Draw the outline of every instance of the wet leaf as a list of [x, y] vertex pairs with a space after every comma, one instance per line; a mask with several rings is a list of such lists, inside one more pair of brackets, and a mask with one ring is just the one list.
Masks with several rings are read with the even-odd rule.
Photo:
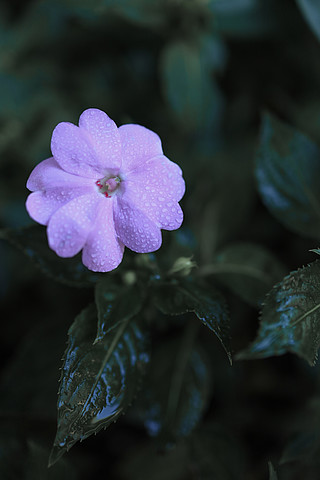
[[256, 175], [259, 191], [266, 206], [276, 218], [288, 228], [293, 231], [307, 237], [320, 237], [320, 191], [318, 187], [318, 179], [320, 175], [320, 151], [318, 146], [301, 133], [270, 115], [265, 115], [263, 119], [260, 143], [256, 165]]
[[277, 281], [281, 280], [285, 273], [285, 268], [279, 260], [270, 252], [260, 245], [247, 243], [236, 243], [228, 246], [217, 253], [214, 263], [203, 267], [200, 272], [204, 275], [211, 275], [220, 282], [251, 305], [256, 306], [260, 305], [262, 300], [267, 293]]
[[237, 359], [243, 359], [262, 358], [292, 352], [306, 359], [313, 366], [315, 362], [320, 344], [320, 261], [317, 260], [308, 266], [300, 269], [287, 276], [269, 292], [265, 300], [260, 319], [260, 327], [256, 338], [249, 348], [238, 354]]
[[150, 436], [160, 437], [161, 444], [170, 444], [179, 438], [188, 436], [201, 420], [209, 401], [211, 378], [211, 371], [209, 362], [205, 353], [196, 342], [197, 324], [192, 321], [187, 327], [180, 340], [176, 339], [161, 343], [153, 353], [148, 375], [145, 381], [133, 415], [142, 421]]
[[229, 329], [230, 323], [226, 302], [220, 292], [211, 287], [205, 286], [190, 279], [185, 280], [181, 279], [159, 285], [155, 288], [154, 295], [155, 306], [163, 313], [169, 315], [180, 315], [188, 312], [192, 312], [211, 330], [212, 330], [219, 339], [228, 356], [231, 363], [230, 337]]
[[117, 419], [123, 413], [131, 403], [135, 395], [149, 357], [147, 351], [145, 334], [141, 331], [134, 320], [119, 321], [97, 342], [93, 343], [96, 337], [96, 323], [97, 315], [95, 306], [91, 305], [78, 315], [69, 330], [68, 346], [65, 355], [59, 391], [58, 408], [58, 421], [57, 432], [50, 458], [50, 464], [53, 464], [78, 441], [82, 440], [108, 426]]
[[45, 228], [37, 225], [32, 226], [19, 229], [5, 229], [0, 232], [0, 238], [5, 239], [20, 250], [39, 268], [48, 276], [60, 282], [71, 286], [80, 287], [88, 287], [93, 285], [101, 276], [88, 270], [82, 263], [80, 254], [72, 258], [60, 258], [49, 248]]
[[310, 27], [313, 32], [318, 38], [320, 41], [320, 5], [318, 0], [297, 0], [297, 3], [306, 20]]
[[95, 341], [96, 343], [100, 340], [114, 328], [118, 326], [119, 322], [124, 323], [126, 322], [136, 315], [141, 309], [143, 299], [142, 294], [136, 286], [120, 286], [115, 283], [111, 283], [109, 276], [103, 276], [96, 286], [95, 298], [98, 314], [98, 322], [97, 335]]

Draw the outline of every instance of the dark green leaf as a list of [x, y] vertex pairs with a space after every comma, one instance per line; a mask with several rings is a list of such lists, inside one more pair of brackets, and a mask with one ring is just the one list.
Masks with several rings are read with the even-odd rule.
[[269, 472], [269, 480], [278, 480], [278, 476], [271, 462], [269, 460], [268, 464]]
[[273, 285], [283, 277], [285, 273], [285, 268], [277, 258], [270, 252], [263, 247], [255, 244], [245, 243], [237, 243], [229, 246], [218, 252], [214, 264], [204, 266], [201, 270], [201, 274], [206, 275], [212, 275], [224, 285], [247, 302], [255, 306], [260, 305], [263, 298]]
[[146, 347], [146, 338], [134, 320], [119, 321], [105, 336], [95, 343], [96, 333], [96, 322], [97, 316], [95, 307], [91, 305], [84, 310], [75, 320], [69, 331], [68, 347], [65, 354], [59, 393], [58, 408], [58, 421], [57, 432], [49, 464], [53, 464], [79, 440], [82, 440], [108, 426], [122, 414], [131, 403], [135, 395], [145, 367], [149, 359]]
[[135, 0], [133, 3], [132, 0], [102, 0], [101, 5], [101, 12], [108, 12], [110, 10], [126, 20], [136, 24], [151, 27], [161, 26], [165, 18], [163, 14], [164, 10], [161, 0], [153, 0], [151, 3], [150, 0]]
[[318, 179], [320, 175], [320, 151], [316, 144], [301, 133], [281, 122], [274, 117], [266, 114], [263, 119], [260, 146], [257, 158], [256, 171], [256, 176], [260, 193], [265, 204], [272, 214], [289, 229], [306, 237], [320, 237], [320, 191], [318, 185]]
[[48, 276], [60, 282], [71, 286], [82, 287], [92, 286], [101, 275], [91, 272], [82, 264], [80, 254], [72, 258], [60, 258], [49, 248], [44, 226], [33, 225], [22, 229], [10, 229], [2, 230], [0, 234], [2, 238], [7, 240], [13, 245], [23, 252], [28, 258]]
[[178, 41], [167, 46], [162, 53], [161, 62], [161, 70], [164, 94], [172, 111], [180, 125], [187, 130], [195, 130], [205, 128], [212, 128], [218, 120], [222, 104], [221, 95], [217, 86], [213, 81], [209, 66], [207, 63], [205, 53], [201, 54], [202, 45], [191, 44]]
[[230, 338], [229, 332], [230, 324], [226, 303], [222, 295], [216, 290], [211, 287], [204, 286], [193, 281], [180, 279], [182, 280], [163, 284], [157, 286], [154, 292], [154, 298], [156, 306], [163, 313], [169, 315], [178, 315], [193, 311], [201, 321], [216, 334], [227, 354], [231, 363]]
[[308, 266], [291, 273], [272, 289], [267, 296], [261, 314], [259, 331], [257, 337], [248, 349], [238, 354], [238, 359], [262, 358], [292, 352], [306, 359], [312, 366], [315, 362], [320, 344], [320, 261], [317, 260]]
[[241, 37], [263, 36], [275, 33], [279, 31], [281, 26], [281, 9], [277, 0], [209, 0], [208, 7], [212, 13], [215, 27], [220, 34]]
[[305, 18], [314, 34], [320, 39], [320, 5], [319, 0], [297, 0], [297, 3], [301, 10]]
[[243, 471], [243, 456], [242, 451], [234, 436], [219, 426], [209, 424], [206, 420], [206, 426], [196, 430], [185, 442], [179, 442], [175, 448], [159, 454], [152, 442], [138, 446], [130, 452], [126, 453], [121, 463], [118, 467], [119, 476], [125, 480], [147, 479], [152, 480], [183, 480], [187, 479], [216, 480], [240, 480], [244, 478]]
[[124, 323], [126, 322], [137, 314], [141, 308], [142, 304], [142, 297], [140, 291], [134, 286], [122, 287], [110, 282], [109, 276], [103, 276], [96, 286], [95, 298], [98, 314], [98, 322], [97, 335], [95, 341], [96, 342], [100, 340], [113, 329], [119, 326], [119, 323]]
[[170, 443], [181, 437], [189, 435], [201, 419], [209, 400], [211, 377], [208, 359], [203, 351], [195, 342], [195, 337], [198, 330], [197, 324], [192, 321], [187, 325], [185, 332], [180, 341], [176, 339], [160, 344], [153, 353], [150, 368], [133, 416], [140, 418], [150, 435], [160, 437], [163, 443]]

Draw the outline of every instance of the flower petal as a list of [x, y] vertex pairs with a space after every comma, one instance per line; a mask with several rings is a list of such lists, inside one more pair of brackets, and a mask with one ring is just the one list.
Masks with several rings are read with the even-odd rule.
[[98, 156], [92, 144], [91, 139], [86, 131], [73, 124], [65, 122], [57, 124], [53, 132], [51, 142], [51, 150], [55, 159], [63, 170], [72, 174], [82, 177], [86, 177], [94, 179], [100, 178], [103, 173]]
[[82, 249], [93, 226], [97, 215], [97, 211], [100, 202], [104, 200], [102, 197], [100, 200], [98, 192], [73, 199], [53, 214], [49, 221], [47, 232], [49, 245], [60, 257], [71, 257], [75, 255]]
[[82, 177], [65, 172], [56, 161], [53, 157], [52, 157], [43, 161], [34, 168], [30, 175], [26, 186], [30, 191], [45, 190], [49, 187], [56, 187], [60, 186], [65, 187], [89, 186], [94, 184], [93, 180]]
[[185, 184], [180, 167], [163, 155], [153, 159], [144, 166], [129, 173], [126, 178], [126, 181], [136, 184], [140, 194], [144, 191], [154, 195], [159, 200], [164, 197], [168, 201], [180, 201], [185, 192]]
[[119, 126], [119, 132], [121, 140], [122, 152], [122, 169], [125, 174], [135, 169], [143, 166], [147, 162], [154, 157], [163, 154], [161, 141], [158, 135], [150, 130], [142, 126], [133, 124]]
[[101, 272], [107, 272], [116, 268], [120, 263], [123, 257], [124, 245], [118, 238], [115, 229], [113, 217], [113, 199], [104, 199], [100, 204], [99, 210], [93, 230], [90, 232], [83, 250], [82, 258], [83, 264], [92, 271]]
[[92, 108], [84, 111], [80, 117], [79, 122], [79, 127], [87, 132], [90, 136], [99, 161], [99, 168], [106, 173], [113, 173], [117, 174], [121, 164], [121, 148], [120, 135], [117, 127], [114, 121], [104, 112], [98, 109]]
[[121, 241], [126, 246], [132, 250], [139, 253], [145, 253], [152, 252], [160, 248], [162, 240], [160, 228], [141, 211], [133, 206], [133, 207], [123, 198], [117, 196], [115, 198], [114, 217], [117, 235]]
[[77, 197], [92, 193], [94, 192], [93, 187], [84, 186], [86, 187], [77, 187], [73, 188], [59, 187], [50, 188], [45, 191], [35, 191], [28, 196], [26, 203], [26, 208], [31, 218], [39, 223], [43, 225], [47, 225], [52, 215], [60, 208], [73, 199]]

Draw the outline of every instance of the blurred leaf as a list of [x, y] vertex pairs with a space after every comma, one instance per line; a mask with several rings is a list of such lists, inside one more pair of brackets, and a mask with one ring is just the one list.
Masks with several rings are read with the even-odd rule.
[[237, 359], [245, 359], [262, 358], [292, 352], [306, 359], [313, 366], [315, 362], [320, 343], [320, 261], [318, 260], [298, 270], [285, 277], [282, 282], [274, 286], [265, 299], [260, 319], [260, 325], [257, 337], [248, 349], [241, 352], [237, 355]]
[[208, 359], [202, 349], [196, 344], [195, 339], [198, 327], [192, 320], [187, 326], [180, 341], [176, 338], [166, 342], [162, 342], [153, 353], [148, 375], [145, 381], [133, 414], [142, 421], [150, 436], [159, 436], [163, 444], [170, 444], [181, 437], [188, 436], [200, 421], [208, 404], [210, 391], [211, 375]]
[[228, 246], [217, 253], [214, 264], [206, 265], [200, 271], [202, 275], [212, 275], [220, 282], [251, 305], [256, 306], [260, 305], [263, 298], [273, 285], [283, 277], [285, 273], [285, 268], [277, 258], [273, 254], [263, 247], [259, 245], [247, 243], [237, 243]]
[[320, 399], [318, 395], [316, 395], [309, 400], [306, 406], [299, 412], [291, 426], [292, 434], [290, 439], [285, 447], [280, 460], [280, 464], [296, 461], [299, 461], [308, 464], [314, 462], [319, 466], [320, 440]]
[[229, 334], [230, 322], [226, 304], [223, 296], [216, 290], [195, 282], [195, 281], [188, 279], [164, 283], [156, 286], [154, 293], [154, 299], [156, 307], [163, 313], [169, 315], [178, 315], [193, 311], [199, 319], [211, 330], [212, 330], [219, 339], [228, 356], [230, 363], [232, 362], [231, 358], [230, 343], [230, 332]]
[[284, 19], [281, 14], [282, 10], [277, 0], [209, 0], [208, 7], [213, 16], [213, 21], [217, 32], [222, 35], [227, 35], [239, 37], [256, 37], [274, 34], [280, 31], [282, 24], [281, 19], [284, 23]]
[[269, 460], [268, 464], [269, 472], [269, 480], [278, 480], [278, 476], [271, 462]]
[[320, 41], [320, 5], [319, 0], [296, 0], [298, 5], [310, 27], [313, 32], [318, 38]]
[[259, 191], [265, 204], [272, 214], [289, 229], [304, 236], [311, 237], [320, 237], [320, 192], [317, 181], [320, 176], [320, 151], [316, 144], [310, 140], [301, 133], [281, 122], [273, 116], [265, 115], [263, 119], [259, 151], [257, 156], [256, 175]]
[[65, 353], [59, 393], [58, 408], [58, 421], [57, 432], [50, 458], [50, 465], [54, 463], [79, 440], [83, 440], [92, 434], [107, 427], [121, 415], [131, 403], [134, 397], [149, 357], [146, 348], [146, 340], [145, 335], [138, 327], [135, 321], [127, 319], [124, 323], [120, 317], [113, 329], [109, 330], [105, 336], [95, 343], [96, 331], [96, 308], [91, 305], [78, 315], [69, 330], [69, 336], [68, 347]]
[[95, 343], [99, 341], [113, 329], [119, 326], [119, 323], [125, 323], [140, 312], [142, 304], [142, 296], [139, 290], [134, 286], [122, 287], [117, 285], [112, 281], [112, 277], [106, 275], [97, 283], [95, 293], [95, 298], [98, 314], [98, 325]]
[[[220, 120], [220, 116], [222, 105], [222, 98], [218, 88], [211, 75], [210, 69], [205, 55], [200, 55], [199, 45], [177, 41], [174, 43], [168, 44], [162, 53], [160, 69], [162, 76], [163, 91], [170, 107], [180, 125], [184, 129], [193, 131], [202, 129], [211, 130]], [[201, 45], [201, 51], [203, 52], [203, 45]]]
[[32, 421], [54, 419], [56, 414], [56, 395], [59, 376], [59, 368], [61, 364], [61, 357], [65, 348], [65, 329], [62, 323], [65, 319], [50, 318], [47, 311], [45, 321], [30, 328], [28, 333], [19, 346], [15, 350], [13, 356], [2, 371], [0, 387], [0, 410], [3, 415], [20, 419], [26, 418]]
[[165, 18], [164, 15], [163, 0], [153, 0], [151, 3], [150, 0], [135, 0], [133, 3], [132, 0], [102, 0], [101, 5], [101, 11], [109, 12], [109, 10], [127, 20], [142, 26], [153, 27], [161, 26]]
[[0, 231], [0, 238], [5, 239], [20, 250], [38, 267], [48, 276], [60, 282], [71, 286], [80, 287], [88, 287], [93, 285], [101, 276], [88, 270], [82, 263], [80, 254], [72, 258], [59, 258], [49, 247], [46, 235], [46, 229], [42, 226], [34, 225], [29, 227], [18, 229], [6, 229]]
[[8, 435], [0, 434], [0, 476], [1, 480], [76, 480], [78, 477], [75, 470], [65, 458], [57, 465], [49, 470], [47, 464], [48, 455], [48, 451], [41, 445], [39, 440], [35, 441], [30, 439], [26, 441], [19, 438], [18, 436], [14, 437], [12, 433]]
[[196, 431], [184, 441], [180, 441], [175, 448], [160, 454], [150, 442], [136, 447], [133, 451], [126, 453], [117, 470], [121, 479], [128, 480], [142, 479], [155, 480], [183, 480], [188, 479], [215, 480], [239, 480], [244, 479], [242, 451], [234, 436], [219, 426], [212, 425], [206, 420], [206, 425]]

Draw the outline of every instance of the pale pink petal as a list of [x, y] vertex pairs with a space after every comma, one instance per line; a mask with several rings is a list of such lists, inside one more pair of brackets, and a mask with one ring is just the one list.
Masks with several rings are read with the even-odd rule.
[[146, 190], [142, 182], [135, 179], [134, 182], [130, 180], [123, 182], [123, 197], [132, 207], [140, 210], [161, 229], [170, 230], [178, 229], [181, 225], [183, 220], [183, 212], [178, 202], [170, 196], [159, 195], [157, 189], [154, 188]]
[[95, 151], [88, 133], [84, 130], [70, 123], [62, 122], [57, 125], [53, 132], [51, 142], [51, 150], [54, 157], [63, 170], [72, 174], [93, 179], [98, 179], [104, 175], [103, 168], [99, 161], [98, 155]]
[[92, 108], [84, 111], [80, 117], [79, 122], [79, 127], [84, 130], [90, 135], [99, 163], [99, 168], [106, 173], [117, 173], [121, 165], [121, 148], [120, 135], [117, 127], [114, 121], [104, 112], [98, 109]]
[[145, 253], [152, 252], [160, 248], [162, 240], [160, 228], [140, 210], [131, 205], [123, 198], [118, 196], [114, 197], [115, 203], [114, 212], [114, 216], [116, 231], [119, 238], [123, 244], [132, 250], [139, 253]]
[[142, 126], [133, 124], [129, 124], [119, 127], [122, 149], [122, 169], [125, 174], [135, 169], [143, 166], [154, 157], [163, 154], [161, 141], [158, 135], [150, 130]]
[[65, 172], [59, 165], [53, 157], [52, 157], [43, 161], [36, 166], [31, 173], [27, 182], [27, 188], [31, 191], [44, 190], [52, 186], [56, 187], [60, 186], [65, 187], [84, 187], [94, 185], [94, 181], [92, 180]]
[[136, 190], [141, 195], [143, 190], [148, 194], [152, 194], [154, 202], [157, 199], [158, 204], [163, 199], [168, 202], [176, 201], [180, 201], [185, 192], [185, 184], [180, 167], [163, 155], [153, 159], [144, 166], [129, 173], [124, 179], [132, 185], [137, 184]]
[[92, 271], [101, 272], [107, 272], [116, 268], [120, 263], [123, 257], [124, 245], [119, 239], [116, 233], [113, 217], [113, 199], [104, 199], [99, 205], [99, 212], [98, 212], [95, 224], [88, 237], [85, 245], [83, 249], [82, 258], [83, 264]]
[[26, 203], [26, 208], [31, 218], [39, 223], [43, 225], [47, 225], [50, 218], [57, 210], [73, 199], [80, 196], [92, 193], [94, 193], [94, 186], [77, 187], [71, 188], [62, 186], [50, 188], [44, 191], [35, 191], [28, 196]]
[[47, 231], [50, 248], [54, 250], [60, 257], [71, 257], [75, 255], [82, 249], [95, 222], [97, 214], [97, 210], [100, 202], [105, 200], [98, 192], [75, 198], [66, 204], [53, 214], [49, 221]]

